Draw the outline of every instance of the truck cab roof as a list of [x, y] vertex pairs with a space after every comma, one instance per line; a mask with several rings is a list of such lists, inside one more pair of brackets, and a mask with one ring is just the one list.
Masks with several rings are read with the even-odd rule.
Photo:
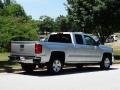
[[86, 34], [82, 32], [52, 32], [54, 33], [50, 33], [53, 34]]

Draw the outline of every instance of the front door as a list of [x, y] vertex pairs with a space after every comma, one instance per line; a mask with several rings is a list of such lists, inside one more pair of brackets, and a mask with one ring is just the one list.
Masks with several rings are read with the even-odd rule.
[[[83, 36], [79, 34], [76, 34], [75, 37], [75, 42], [76, 40], [75, 44], [76, 43], [71, 49], [70, 47], [69, 57], [68, 61], [70, 62], [77, 63], [94, 63], [100, 61], [101, 61], [101, 54], [102, 56], [101, 52], [102, 53], [100, 48], [99, 47], [98, 45], [97, 47], [95, 40], [89, 36], [85, 35]], [[84, 37], [84, 41], [83, 39]]]
[[94, 62], [95, 62], [98, 61], [96, 62], [101, 61], [101, 57], [102, 53], [100, 48], [99, 47], [98, 45], [97, 47], [95, 40], [91, 37], [87, 35], [84, 35], [86, 47], [85, 53], [87, 54], [83, 57], [85, 57], [87, 61]]

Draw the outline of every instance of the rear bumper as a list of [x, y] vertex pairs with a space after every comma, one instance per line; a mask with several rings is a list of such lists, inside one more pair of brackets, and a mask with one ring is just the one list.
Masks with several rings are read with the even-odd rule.
[[40, 64], [41, 60], [41, 57], [27, 56], [9, 56], [9, 61], [14, 62], [22, 63], [35, 64]]

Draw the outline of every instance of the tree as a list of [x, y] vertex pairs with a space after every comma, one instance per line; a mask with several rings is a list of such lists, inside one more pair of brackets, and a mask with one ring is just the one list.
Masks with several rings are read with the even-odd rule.
[[93, 10], [94, 2], [93, 1], [95, 0], [67, 0], [68, 4], [67, 6], [68, 12], [69, 15], [72, 21], [73, 23], [74, 21], [74, 25], [75, 23], [78, 29], [77, 32], [78, 30], [84, 32], [85, 32], [85, 29], [87, 26], [91, 26], [88, 24], [92, 24], [93, 20]]
[[118, 0], [105, 0], [104, 3], [104, 8], [103, 8], [100, 10], [95, 12], [94, 15], [94, 22], [96, 29], [95, 29], [97, 33], [98, 31], [101, 38], [102, 43], [104, 43], [107, 37], [111, 34], [118, 31], [120, 28], [119, 24], [120, 22], [120, 16], [119, 18], [120, 14], [120, 6], [119, 8], [120, 4], [120, 1]]
[[50, 17], [46, 16], [41, 16], [39, 20], [39, 32], [45, 33], [46, 32], [50, 32], [54, 31], [54, 19]]
[[22, 5], [16, 4], [11, 4], [6, 7], [6, 8], [8, 15], [15, 16], [16, 17], [20, 16], [24, 16], [25, 18], [26, 14], [24, 10], [21, 6]]
[[81, 30], [79, 31], [88, 32], [93, 32], [98, 33], [99, 37], [100, 36], [102, 43], [104, 43], [105, 39], [112, 33], [116, 26], [116, 30], [120, 27], [118, 26], [120, 22], [119, 18], [120, 14], [120, 1], [118, 0], [67, 0], [68, 4], [67, 6], [68, 10], [68, 13], [71, 18], [72, 18], [73, 22], [77, 24], [77, 27]]
[[16, 4], [16, 1], [14, 0], [3, 0], [4, 6], [7, 6], [11, 4]]
[[3, 15], [3, 6], [4, 6], [2, 2], [2, 0], [0, 0], [0, 15]]
[[12, 0], [4, 0], [4, 4], [5, 6], [10, 5], [11, 1]]
[[4, 49], [3, 51], [8, 51], [10, 43], [12, 40], [16, 41], [31, 40], [29, 41], [34, 40], [38, 40], [39, 38], [38, 34], [37, 33], [38, 27], [35, 21], [31, 20], [30, 21], [26, 21], [26, 19], [24, 18], [19, 17], [15, 17], [9, 16], [10, 17], [0, 16], [0, 47]]
[[33, 40], [37, 40], [39, 39], [38, 32], [37, 32], [39, 28], [38, 29], [38, 25], [37, 21], [32, 20], [30, 16], [27, 16], [23, 8], [24, 7], [20, 7], [22, 6], [18, 4], [13, 0], [0, 0], [0, 52], [3, 51], [9, 51], [10, 43], [12, 40], [17, 41], [15, 40], [19, 41], [28, 40], [26, 41], [31, 40], [29, 41]]
[[55, 21], [57, 29], [57, 31], [64, 32], [70, 31], [70, 27], [69, 18], [66, 16], [61, 16], [57, 17]]
[[0, 0], [0, 9], [3, 9], [3, 5], [4, 7], [2, 0]]

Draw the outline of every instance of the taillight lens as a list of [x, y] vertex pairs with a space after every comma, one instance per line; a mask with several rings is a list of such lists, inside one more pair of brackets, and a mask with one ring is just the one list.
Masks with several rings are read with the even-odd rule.
[[35, 53], [38, 54], [42, 53], [42, 45], [38, 44], [35, 44]]

